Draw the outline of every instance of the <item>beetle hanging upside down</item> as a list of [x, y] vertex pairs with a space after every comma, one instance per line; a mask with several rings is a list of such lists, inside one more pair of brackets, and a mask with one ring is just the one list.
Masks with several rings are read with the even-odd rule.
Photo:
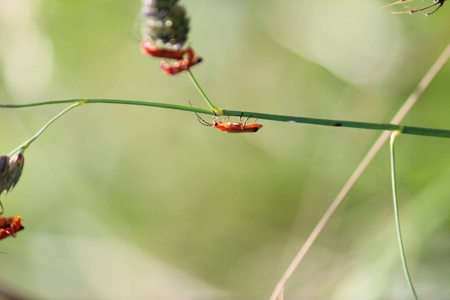
[[252, 132], [256, 132], [264, 126], [256, 123], [256, 118], [255, 121], [249, 124], [246, 123], [247, 121], [250, 117], [249, 116], [243, 123], [241, 117], [239, 123], [233, 123], [229, 122], [229, 118], [227, 118], [226, 122], [225, 120], [223, 121], [213, 120], [213, 123], [209, 125], [214, 127], [221, 131], [229, 133], [237, 133]]
[[251, 116], [246, 119], [242, 122], [243, 111], [239, 119], [241, 121], [238, 123], [233, 123], [229, 122], [229, 117], [224, 118], [224, 121], [219, 121], [216, 116], [210, 124], [202, 118], [196, 113], [197, 116], [200, 123], [205, 126], [211, 126], [216, 128], [220, 131], [231, 133], [237, 133], [256, 132], [264, 126], [264, 125], [255, 123], [257, 119], [255, 119], [252, 123], [248, 124], [247, 123]]

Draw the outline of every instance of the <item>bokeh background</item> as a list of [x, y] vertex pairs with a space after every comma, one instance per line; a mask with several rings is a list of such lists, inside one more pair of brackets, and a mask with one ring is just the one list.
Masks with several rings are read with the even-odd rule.
[[[27, 151], [24, 173], [15, 190], [2, 200], [7, 216], [21, 215], [26, 230], [0, 242], [0, 283], [23, 297], [47, 299], [267, 299], [281, 275], [337, 193], [378, 136], [379, 132], [263, 121], [264, 128], [256, 134], [231, 135], [199, 125], [195, 115], [184, 112], [132, 106], [93, 104], [75, 109], [53, 124]], [[185, 2], [191, 21], [190, 44], [205, 61], [192, 69], [203, 88], [216, 105], [224, 108], [313, 117], [378, 122], [388, 122], [450, 40], [449, 3], [434, 15], [390, 15], [391, 11], [408, 9], [402, 6], [379, 10], [389, 0], [245, 1], [193, 0]], [[97, 98], [145, 100], [206, 107], [186, 73], [170, 77], [159, 72], [159, 60], [140, 54], [138, 22], [141, 1], [70, 0], [0, 0], [0, 103], [23, 103], [56, 99]], [[388, 146], [384, 147], [352, 190], [287, 285], [285, 299], [412, 299], [403, 275], [396, 238], [391, 195]], [[418, 294], [425, 299], [450, 299], [450, 144], [448, 139], [402, 136], [398, 140], [397, 157], [400, 209], [407, 255]], [[446, 65], [402, 123], [409, 125], [450, 129], [450, 64]], [[30, 137], [65, 105], [0, 111], [0, 150], [4, 155]], [[421, 7], [433, 3], [416, 1], [409, 6]]]

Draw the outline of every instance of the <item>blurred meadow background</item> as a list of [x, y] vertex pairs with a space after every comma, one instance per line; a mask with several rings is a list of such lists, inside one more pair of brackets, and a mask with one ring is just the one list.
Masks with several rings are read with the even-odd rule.
[[[25, 170], [15, 190], [2, 199], [6, 216], [21, 215], [25, 229], [14, 238], [1, 240], [0, 250], [8, 254], [0, 256], [0, 284], [27, 298], [52, 299], [268, 299], [277, 281], [337, 193], [381, 132], [262, 121], [264, 128], [256, 134], [229, 135], [200, 125], [193, 113], [123, 105], [91, 104], [74, 109], [51, 126], [25, 153]], [[407, 9], [402, 5], [380, 10], [389, 0], [245, 1], [184, 0], [192, 22], [189, 43], [205, 61], [191, 69], [212, 101], [221, 108], [311, 117], [388, 123], [450, 40], [450, 3], [433, 15], [391, 15], [391, 11]], [[0, 0], [0, 103], [19, 103], [78, 98], [104, 98], [154, 101], [207, 107], [186, 73], [168, 77], [159, 70], [159, 60], [140, 54], [138, 25], [141, 1], [69, 0]], [[396, 238], [391, 192], [387, 144], [364, 173], [286, 286], [285, 299], [412, 299], [403, 275]], [[448, 139], [404, 136], [398, 137], [397, 158], [400, 211], [409, 266], [418, 294], [425, 299], [450, 299], [450, 144]], [[446, 64], [404, 121], [405, 125], [450, 129], [450, 63]], [[0, 110], [0, 148], [3, 155], [20, 145], [66, 105]], [[410, 6], [424, 7], [433, 1], [414, 1]]]

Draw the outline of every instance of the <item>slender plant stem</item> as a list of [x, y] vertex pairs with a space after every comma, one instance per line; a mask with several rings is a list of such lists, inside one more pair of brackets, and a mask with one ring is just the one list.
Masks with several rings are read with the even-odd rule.
[[392, 131], [403, 129], [402, 133], [407, 134], [426, 136], [445, 137], [449, 138], [449, 130], [424, 128], [409, 126], [403, 126], [395, 124], [385, 123], [375, 123], [351, 121], [313, 118], [281, 115], [269, 114], [254, 112], [246, 112], [223, 109], [223, 114], [227, 116], [234, 116], [253, 117], [259, 119], [278, 121], [282, 121], [290, 123], [297, 123], [317, 125], [336, 127], [356, 128], [373, 130]]
[[18, 153], [23, 153], [40, 135], [55, 121], [63, 115], [72, 109], [85, 103], [81, 101], [79, 101], [65, 109], [55, 116], [49, 121], [34, 135], [18, 147], [9, 153], [8, 156], [11, 156]]
[[[219, 110], [226, 116], [237, 116], [252, 117], [260, 119], [293, 123], [297, 123], [337, 127], [357, 128], [362, 129], [389, 131], [402, 130], [402, 133], [422, 136], [450, 138], [450, 130], [429, 128], [425, 128], [409, 126], [402, 126], [394, 124], [384, 123], [376, 123], [349, 121], [301, 117], [295, 116], [279, 115], [254, 112], [244, 112], [240, 111], [223, 109]], [[218, 114], [209, 109], [165, 103], [129, 100], [97, 99], [68, 99], [66, 100], [56, 100], [24, 104], [0, 104], [0, 108], [21, 108], [46, 105], [83, 102], [83, 104], [98, 103], [130, 105], [147, 106], [186, 111], [212, 115]]]
[[214, 114], [210, 109], [198, 108], [190, 106], [186, 106], [166, 103], [153, 102], [145, 101], [129, 100], [117, 99], [85, 99], [81, 98], [79, 99], [75, 99], [53, 100], [23, 104], [0, 104], [0, 108], [24, 108], [40, 106], [62, 104], [74, 103], [79, 102], [83, 102], [83, 104], [115, 104], [128, 105], [145, 106], [162, 108], [194, 112], [205, 114], [214, 115]]
[[[389, 137], [390, 133], [385, 130], [379, 137], [339, 192], [306, 240], [294, 258], [285, 271], [275, 287], [269, 300], [275, 300], [283, 295], [284, 291], [284, 286], [305, 256], [331, 217], [343, 201], [351, 189]], [[391, 121], [394, 124], [399, 124], [417, 101], [424, 91], [435, 77], [448, 60], [450, 56], [450, 43], [447, 46], [419, 83], [414, 91], [410, 95]]]
[[416, 292], [408, 269], [401, 230], [400, 219], [398, 206], [397, 193], [397, 189], [395, 169], [395, 155], [394, 146], [396, 138], [401, 132], [399, 131], [395, 131], [391, 133], [390, 146], [391, 170], [392, 187], [394, 210], [397, 234], [398, 241], [403, 268], [406, 279], [414, 296], [416, 300], [419, 300]]
[[187, 70], [192, 81], [195, 86], [204, 99], [207, 103], [210, 108], [214, 111], [215, 115], [219, 116], [222, 115], [222, 109], [219, 108], [214, 105], [210, 100], [206, 94], [203, 90], [198, 82], [190, 69]]

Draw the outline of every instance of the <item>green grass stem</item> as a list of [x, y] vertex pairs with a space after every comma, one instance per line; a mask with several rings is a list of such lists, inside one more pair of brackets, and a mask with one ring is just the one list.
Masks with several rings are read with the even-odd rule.
[[[386, 123], [377, 123], [337, 120], [281, 115], [253, 112], [247, 112], [223, 109], [221, 111], [224, 116], [239, 116], [256, 118], [262, 120], [267, 120], [285, 122], [337, 127], [356, 128], [373, 130], [392, 131], [401, 130], [403, 134], [407, 134], [423, 136], [450, 138], [450, 130], [418, 127], [397, 125]], [[101, 99], [67, 99], [65, 100], [54, 100], [41, 102], [37, 102], [25, 104], [0, 104], [0, 108], [22, 108], [49, 105], [73, 103], [81, 102], [85, 104], [97, 103], [130, 105], [156, 107], [160, 108], [171, 109], [193, 112], [215, 116], [213, 110], [209, 109], [180, 105], [145, 101], [127, 100]]]
[[394, 146], [396, 138], [402, 131], [395, 131], [391, 134], [390, 145], [391, 169], [392, 188], [394, 209], [395, 218], [397, 234], [398, 241], [403, 268], [406, 279], [414, 296], [416, 300], [419, 300], [416, 292], [408, 269], [401, 230], [400, 219], [398, 205], [397, 194], [397, 190], [395, 170], [395, 155]]
[[222, 109], [219, 108], [214, 105], [207, 96], [205, 92], [203, 90], [198, 82], [190, 69], [188, 69], [188, 72], [191, 79], [194, 85], [207, 103], [210, 108], [214, 111], [215, 115], [219, 116], [222, 115]]
[[55, 116], [49, 121], [34, 135], [18, 147], [9, 153], [8, 156], [12, 156], [15, 154], [19, 153], [23, 153], [40, 135], [55, 121], [63, 115], [72, 109], [78, 106], [85, 104], [83, 101], [78, 101], [62, 111]]

